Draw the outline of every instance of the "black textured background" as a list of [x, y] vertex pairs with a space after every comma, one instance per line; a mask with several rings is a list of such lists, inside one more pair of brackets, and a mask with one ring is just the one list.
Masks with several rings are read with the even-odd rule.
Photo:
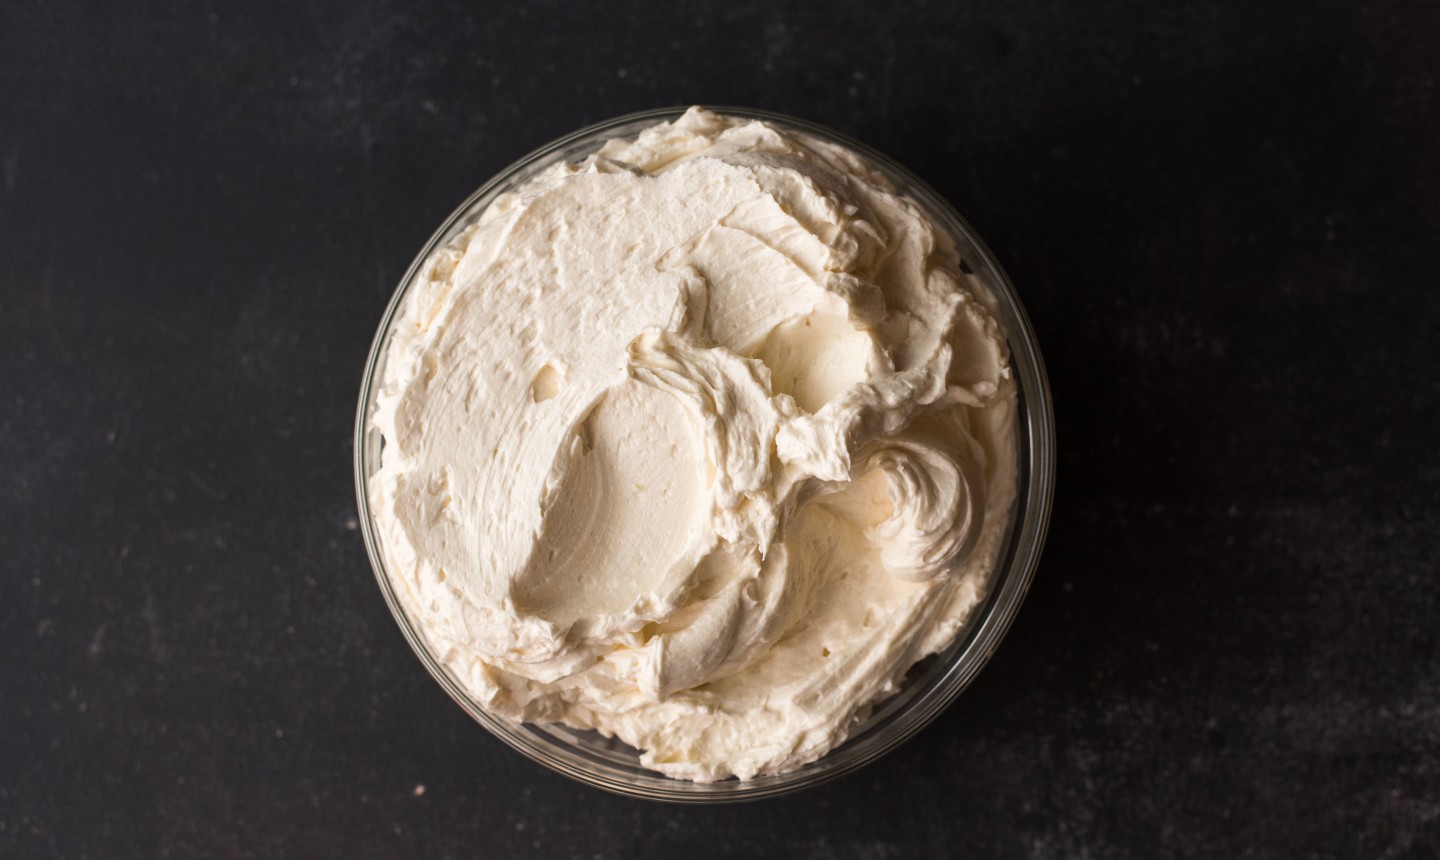
[[[0, 855], [8, 857], [655, 857], [1284, 857], [1436, 857], [1440, 838], [1440, 453], [1440, 276], [1440, 11], [1433, 3], [1123, 2], [915, 3], [448, 3], [355, 1], [254, 4], [5, 2], [0, 9]], [[450, 702], [409, 651], [375, 588], [356, 528], [349, 435], [362, 364], [386, 300], [410, 258], [457, 202], [504, 165], [552, 137], [621, 112], [688, 101], [773, 108], [831, 125], [883, 149], [931, 181], [972, 220], [1013, 275], [1041, 337], [1054, 387], [1061, 454], [1055, 525], [1029, 602], [993, 663], [957, 705], [907, 746], [853, 776], [793, 797], [736, 808], [678, 808], [609, 796], [560, 778], [501, 746]]]

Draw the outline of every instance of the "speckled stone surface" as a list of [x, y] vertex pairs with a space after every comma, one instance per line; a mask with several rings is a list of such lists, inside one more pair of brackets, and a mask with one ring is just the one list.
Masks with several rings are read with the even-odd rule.
[[[1440, 837], [1440, 11], [1425, 3], [911, 3], [446, 4], [363, 1], [273, 4], [7, 2], [0, 13], [0, 857], [990, 857], [1436, 857]], [[1027, 606], [994, 661], [955, 707], [905, 747], [855, 775], [793, 797], [736, 808], [677, 808], [599, 794], [534, 765], [478, 729], [425, 674], [385, 609], [362, 551], [352, 493], [350, 429], [364, 355], [395, 282], [434, 227], [483, 180], [545, 140], [620, 112], [685, 102], [765, 106], [829, 124], [888, 152], [939, 187], [990, 241], [1025, 298], [1052, 371], [1061, 454], [1053, 533]]]

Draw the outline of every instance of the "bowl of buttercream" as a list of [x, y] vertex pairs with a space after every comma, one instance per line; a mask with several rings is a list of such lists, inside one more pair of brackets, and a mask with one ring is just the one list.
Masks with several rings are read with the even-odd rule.
[[476, 191], [436, 232], [406, 273], [385, 312], [365, 369], [355, 433], [356, 486], [364, 539], [381, 591], [409, 644], [446, 692], [493, 735], [539, 762], [591, 785], [628, 795], [683, 802], [737, 801], [785, 793], [855, 770], [913, 735], [955, 699], [993, 653], [1023, 600], [1044, 543], [1054, 476], [1053, 411], [1039, 350], [1015, 289], [985, 244], [946, 201], [892, 160], [826, 127], [753, 109], [692, 107], [635, 113], [585, 128], [529, 154]]

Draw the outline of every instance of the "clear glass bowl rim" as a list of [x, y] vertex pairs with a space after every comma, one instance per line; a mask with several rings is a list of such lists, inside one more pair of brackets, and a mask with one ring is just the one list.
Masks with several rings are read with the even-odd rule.
[[450, 214], [411, 263], [387, 305], [366, 361], [354, 431], [354, 474], [362, 535], [375, 578], [401, 631], [432, 677], [470, 716], [505, 743], [535, 761], [583, 783], [621, 795], [681, 803], [727, 803], [788, 794], [847, 774], [882, 756], [924, 728], [959, 696], [992, 656], [1020, 608], [1039, 561], [1050, 518], [1055, 476], [1055, 435], [1052, 398], [1038, 343], [1014, 286], [986, 244], [954, 207], [916, 175], [884, 154], [827, 127], [781, 113], [751, 108], [706, 106], [717, 113], [768, 122], [844, 146], [861, 155], [951, 229], [963, 259], [994, 294], [1007, 335], [1018, 391], [1017, 426], [1019, 486], [1006, 544], [1002, 548], [988, 595], [957, 638], [919, 678], [907, 678], [903, 691], [884, 701], [846, 742], [814, 762], [789, 773], [703, 784], [670, 778], [635, 764], [627, 766], [565, 740], [553, 728], [512, 722], [483, 711], [429, 651], [424, 640], [411, 623], [390, 582], [369, 503], [367, 481], [379, 463], [379, 435], [370, 427], [375, 393], [395, 315], [426, 258], [481, 214], [497, 195], [517, 186], [548, 165], [592, 151], [608, 138], [632, 136], [643, 127], [679, 117], [688, 107], [676, 106], [625, 114], [581, 128], [538, 148], [495, 175]]

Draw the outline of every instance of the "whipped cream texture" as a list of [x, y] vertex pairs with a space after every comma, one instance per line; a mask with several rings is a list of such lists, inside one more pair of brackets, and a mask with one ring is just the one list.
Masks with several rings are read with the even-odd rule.
[[1016, 495], [1015, 390], [991, 295], [966, 273], [946, 232], [855, 152], [807, 135], [696, 108], [577, 163], [560, 163], [492, 203], [478, 221], [428, 258], [397, 313], [374, 418], [386, 444], [368, 489], [392, 584], [415, 628], [482, 707], [505, 717], [597, 730], [637, 747], [645, 766], [678, 778], [704, 781], [790, 771], [837, 747], [922, 657], [947, 647], [986, 593]]

